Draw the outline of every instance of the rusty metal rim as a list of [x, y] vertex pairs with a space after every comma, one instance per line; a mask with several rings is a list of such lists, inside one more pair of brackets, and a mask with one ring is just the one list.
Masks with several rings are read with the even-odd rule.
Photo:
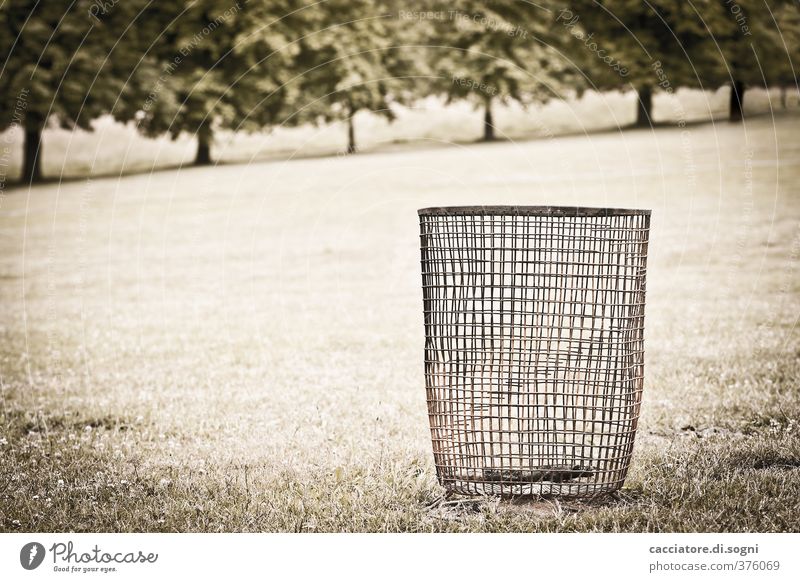
[[640, 215], [648, 216], [652, 213], [650, 209], [633, 209], [561, 206], [523, 206], [501, 205], [487, 205], [485, 206], [455, 206], [422, 208], [417, 211], [420, 216], [473, 216], [492, 215], [513, 216], [578, 217], [611, 216]]

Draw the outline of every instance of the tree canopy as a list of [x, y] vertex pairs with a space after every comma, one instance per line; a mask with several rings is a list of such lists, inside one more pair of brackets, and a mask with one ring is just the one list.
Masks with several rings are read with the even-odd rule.
[[[638, 99], [636, 125], [650, 125], [652, 121], [652, 96], [655, 89], [672, 93], [680, 87], [707, 89], [716, 87], [722, 81], [723, 63], [704, 24], [704, 17], [717, 0], [700, 0], [690, 3], [680, 0], [652, 0], [644, 3], [639, 0], [576, 0], [569, 9], [562, 10], [558, 20], [576, 39], [585, 51], [580, 60], [585, 66], [593, 88], [597, 90], [634, 90]], [[573, 47], [573, 51], [581, 50], [581, 46]]]
[[534, 102], [542, 102], [554, 98], [563, 98], [568, 90], [580, 90], [582, 83], [579, 73], [563, 53], [563, 37], [553, 33], [552, 21], [554, 13], [555, 2], [542, 2], [532, 3], [509, 0], [486, 2], [475, 0], [458, 0], [454, 2], [435, 2], [435, 17], [426, 20], [431, 37], [429, 55], [438, 83], [434, 91], [446, 95], [448, 101], [466, 100], [484, 109], [484, 140], [495, 139], [495, 130], [492, 112], [492, 103], [516, 101], [525, 105]]
[[174, 138], [184, 132], [197, 137], [198, 146], [195, 164], [211, 163], [211, 147], [215, 129], [249, 130], [258, 129], [273, 122], [281, 112], [285, 94], [283, 87], [289, 64], [291, 33], [288, 25], [291, 19], [288, 3], [276, 2], [265, 3], [249, 2], [221, 6], [215, 0], [196, 0], [182, 4], [170, 4], [168, 9], [154, 7], [155, 19], [164, 24], [153, 56], [159, 64], [158, 75], [141, 76], [141, 92], [146, 94], [138, 118], [139, 129], [149, 135], [169, 134]]
[[314, 122], [344, 120], [348, 126], [347, 152], [354, 153], [356, 149], [355, 133], [353, 119], [360, 110], [367, 110], [393, 120], [392, 103], [406, 103], [417, 96], [414, 87], [423, 70], [415, 56], [419, 55], [409, 43], [411, 39], [390, 12], [388, 4], [377, 0], [329, 0], [314, 11], [310, 31], [301, 39], [298, 60], [305, 68], [298, 73], [297, 83], [303, 98], [293, 113], [298, 119], [306, 119]]
[[15, 123], [24, 127], [23, 181], [41, 180], [41, 133], [50, 119], [62, 127], [91, 129], [91, 121], [103, 114], [111, 113], [124, 122], [129, 120], [134, 112], [123, 104], [137, 101], [128, 82], [140, 61], [142, 28], [137, 25], [143, 4], [141, 0], [120, 3], [105, 14], [98, 12], [96, 3], [85, 0], [76, 0], [66, 7], [60, 3], [21, 0], [0, 5], [0, 53], [5, 55], [0, 77], [0, 132]]
[[639, 124], [651, 123], [653, 91], [675, 92], [680, 87], [707, 89], [731, 85], [731, 118], [740, 119], [746, 87], [797, 86], [795, 67], [800, 60], [800, 4], [786, 0], [648, 0], [575, 0], [568, 5], [552, 0], [435, 0], [422, 6], [402, 6], [390, 0], [256, 0], [221, 3], [215, 0], [180, 0], [166, 4], [142, 0], [100, 3], [95, 0], [76, 0], [67, 5], [32, 0], [0, 4], [0, 48], [5, 56], [0, 75], [0, 132], [13, 125], [24, 127], [23, 180], [41, 179], [42, 131], [48, 123], [91, 129], [92, 120], [107, 113], [124, 122], [133, 121], [146, 136], [191, 134], [197, 138], [196, 164], [210, 163], [215, 130], [257, 130], [277, 124], [346, 121], [348, 126], [347, 152], [356, 151], [354, 116], [362, 110], [393, 118], [397, 104], [410, 104], [431, 94], [467, 101], [484, 110], [484, 140], [496, 137], [492, 111], [496, 103], [515, 101], [525, 105], [581, 93], [584, 89], [637, 91]]
[[797, 4], [788, 0], [779, 0], [769, 3], [757, 0], [715, 0], [705, 19], [708, 36], [713, 38], [724, 64], [724, 74], [715, 78], [731, 84], [730, 117], [734, 121], [742, 119], [744, 94], [747, 87], [766, 87], [781, 83], [787, 59], [797, 55], [798, 47], [785, 46], [780, 31], [783, 26], [790, 30], [796, 25]]

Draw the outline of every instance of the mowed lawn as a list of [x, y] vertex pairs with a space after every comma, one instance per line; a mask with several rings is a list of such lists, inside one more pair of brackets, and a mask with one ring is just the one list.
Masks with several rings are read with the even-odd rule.
[[[395, 152], [161, 172], [7, 191], [0, 203], [0, 531], [800, 531], [800, 146], [800, 116], [750, 118], [744, 126], [721, 123], [547, 139], [466, 146], [422, 142]], [[653, 209], [647, 298], [645, 391], [633, 465], [621, 495], [591, 503], [545, 501], [526, 506], [481, 499], [470, 503], [444, 499], [435, 479], [427, 421], [422, 360], [423, 337], [417, 209], [428, 205], [535, 204], [640, 207]]]

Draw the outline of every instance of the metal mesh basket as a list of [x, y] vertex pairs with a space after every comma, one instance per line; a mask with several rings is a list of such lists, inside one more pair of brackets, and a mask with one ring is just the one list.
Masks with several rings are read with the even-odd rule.
[[451, 493], [510, 496], [542, 495], [593, 496], [621, 488], [630, 463], [639, 413], [643, 381], [643, 329], [646, 263], [650, 210], [494, 206], [429, 208], [420, 210], [422, 274], [425, 328], [425, 369], [427, 400], [435, 462], [440, 483]]

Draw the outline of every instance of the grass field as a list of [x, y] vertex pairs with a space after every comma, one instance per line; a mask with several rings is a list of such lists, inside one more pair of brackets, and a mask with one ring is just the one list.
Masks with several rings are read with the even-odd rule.
[[[800, 116], [754, 117], [744, 125], [714, 124], [516, 142], [443, 147], [433, 142], [391, 153], [165, 171], [116, 179], [96, 179], [10, 191], [0, 201], [0, 531], [800, 531], [800, 333]], [[523, 506], [483, 499], [472, 502], [445, 501], [435, 480], [424, 399], [417, 207], [475, 203], [652, 207], [646, 325], [646, 382], [634, 462], [621, 495], [591, 504], [549, 501]]]

